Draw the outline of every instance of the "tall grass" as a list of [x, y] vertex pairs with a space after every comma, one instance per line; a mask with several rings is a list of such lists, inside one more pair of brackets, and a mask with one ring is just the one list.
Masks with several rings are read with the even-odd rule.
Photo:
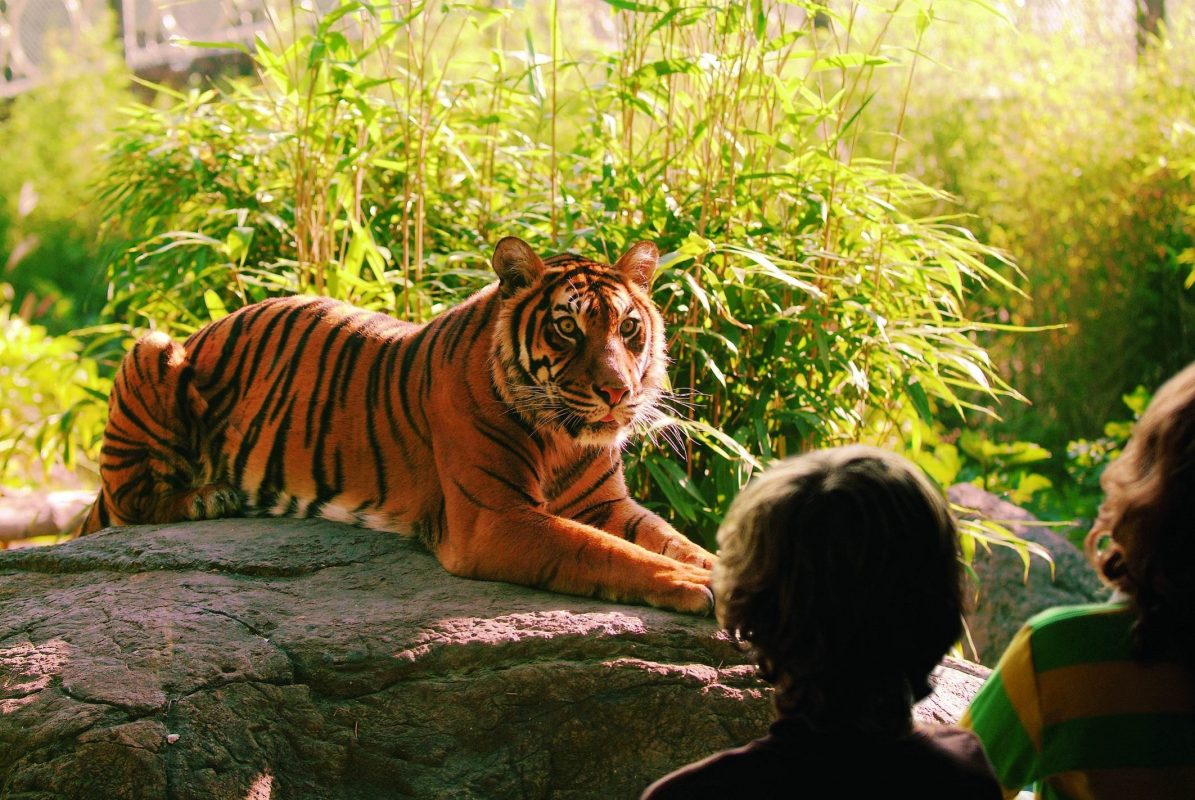
[[[111, 264], [113, 318], [184, 334], [235, 307], [276, 293], [319, 292], [415, 319], [427, 319], [493, 278], [486, 265], [493, 241], [515, 233], [545, 253], [571, 249], [609, 260], [638, 238], [655, 240], [665, 255], [653, 292], [668, 321], [673, 407], [669, 425], [626, 454], [632, 488], [707, 545], [728, 501], [761, 463], [802, 450], [859, 440], [893, 444], [916, 433], [939, 409], [982, 410], [973, 397], [1016, 396], [973, 337], [988, 326], [967, 315], [967, 299], [981, 285], [1016, 293], [1015, 272], [1000, 251], [975, 240], [945, 194], [897, 170], [901, 120], [890, 130], [891, 150], [881, 159], [856, 155], [863, 112], [875, 97], [878, 71], [888, 71], [903, 94], [918, 79], [918, 39], [932, 23], [932, 3], [845, 4], [610, 0], [596, 8], [550, 2], [521, 8], [418, 4], [376, 5], [347, 0], [322, 18], [291, 5], [252, 51], [260, 79], [171, 95], [171, 104], [135, 106], [111, 146], [102, 188], [112, 226], [139, 243]], [[862, 34], [864, 15], [915, 20], [913, 41], [889, 42], [886, 24]]]
[[[1167, 35], [1136, 54], [1132, 4], [1077, 0], [1064, 6], [1027, 4], [1009, 24], [993, 20], [985, 37], [975, 38], [976, 12], [955, 6], [927, 33], [929, 58], [920, 67], [904, 125], [906, 169], [957, 194], [974, 217], [973, 230], [982, 241], [1013, 251], [1028, 280], [1029, 293], [1021, 295], [995, 288], [971, 295], [969, 310], [1020, 325], [1059, 326], [1031, 336], [990, 337], [984, 340], [1002, 372], [1033, 404], [1005, 406], [1006, 430], [1062, 453], [1068, 440], [1099, 436], [1106, 421], [1123, 417], [1122, 397], [1139, 385], [1155, 387], [1195, 356], [1195, 295], [1190, 280], [1195, 254], [1195, 113], [1195, 7], [1170, 3]], [[901, 112], [893, 103], [886, 103], [887, 121]], [[948, 54], [949, 64], [936, 63], [938, 54]], [[880, 153], [883, 143], [871, 141], [870, 148]]]

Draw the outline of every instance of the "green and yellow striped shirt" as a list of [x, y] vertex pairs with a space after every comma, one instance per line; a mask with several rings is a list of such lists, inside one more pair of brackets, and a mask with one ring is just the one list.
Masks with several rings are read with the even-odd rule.
[[1125, 603], [1056, 608], [1037, 615], [1020, 630], [960, 722], [979, 735], [1007, 797], [1014, 797], [1021, 788], [1035, 783], [1037, 797], [1047, 800], [1195, 800], [1195, 678], [1176, 663], [1138, 664], [1130, 655], [1133, 612]]

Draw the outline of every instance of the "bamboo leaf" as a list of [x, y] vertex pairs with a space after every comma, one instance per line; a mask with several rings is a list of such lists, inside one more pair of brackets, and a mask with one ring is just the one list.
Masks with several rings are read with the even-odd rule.
[[812, 66], [811, 71], [815, 73], [832, 69], [849, 69], [861, 67], [868, 67], [887, 66], [893, 63], [890, 59], [877, 55], [855, 52], [830, 55], [816, 60]]
[[630, 11], [640, 13], [660, 13], [661, 9], [656, 6], [635, 2], [631, 0], [602, 0], [607, 4], [618, 10]]

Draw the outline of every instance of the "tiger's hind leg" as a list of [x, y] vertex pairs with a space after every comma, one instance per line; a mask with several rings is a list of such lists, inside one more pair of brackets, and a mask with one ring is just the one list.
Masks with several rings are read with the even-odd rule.
[[219, 482], [204, 447], [214, 432], [202, 430], [207, 404], [194, 385], [194, 371], [182, 346], [161, 333], [151, 333], [139, 339], [123, 360], [115, 378], [109, 401], [109, 415], [100, 456], [101, 492], [79, 532], [84, 534], [113, 525], [169, 522], [237, 515], [243, 501], [237, 489]]

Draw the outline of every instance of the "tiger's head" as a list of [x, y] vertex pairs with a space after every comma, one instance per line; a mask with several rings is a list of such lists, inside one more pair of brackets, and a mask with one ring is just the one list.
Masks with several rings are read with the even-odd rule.
[[491, 263], [498, 277], [501, 308], [495, 333], [493, 367], [494, 381], [504, 401], [537, 431], [566, 435], [583, 445], [620, 446], [631, 432], [644, 428], [658, 416], [657, 407], [667, 376], [663, 319], [648, 295], [650, 280], [658, 265], [658, 250], [652, 242], [638, 242], [611, 266], [568, 254], [541, 260], [523, 240], [509, 236], [498, 243]]

